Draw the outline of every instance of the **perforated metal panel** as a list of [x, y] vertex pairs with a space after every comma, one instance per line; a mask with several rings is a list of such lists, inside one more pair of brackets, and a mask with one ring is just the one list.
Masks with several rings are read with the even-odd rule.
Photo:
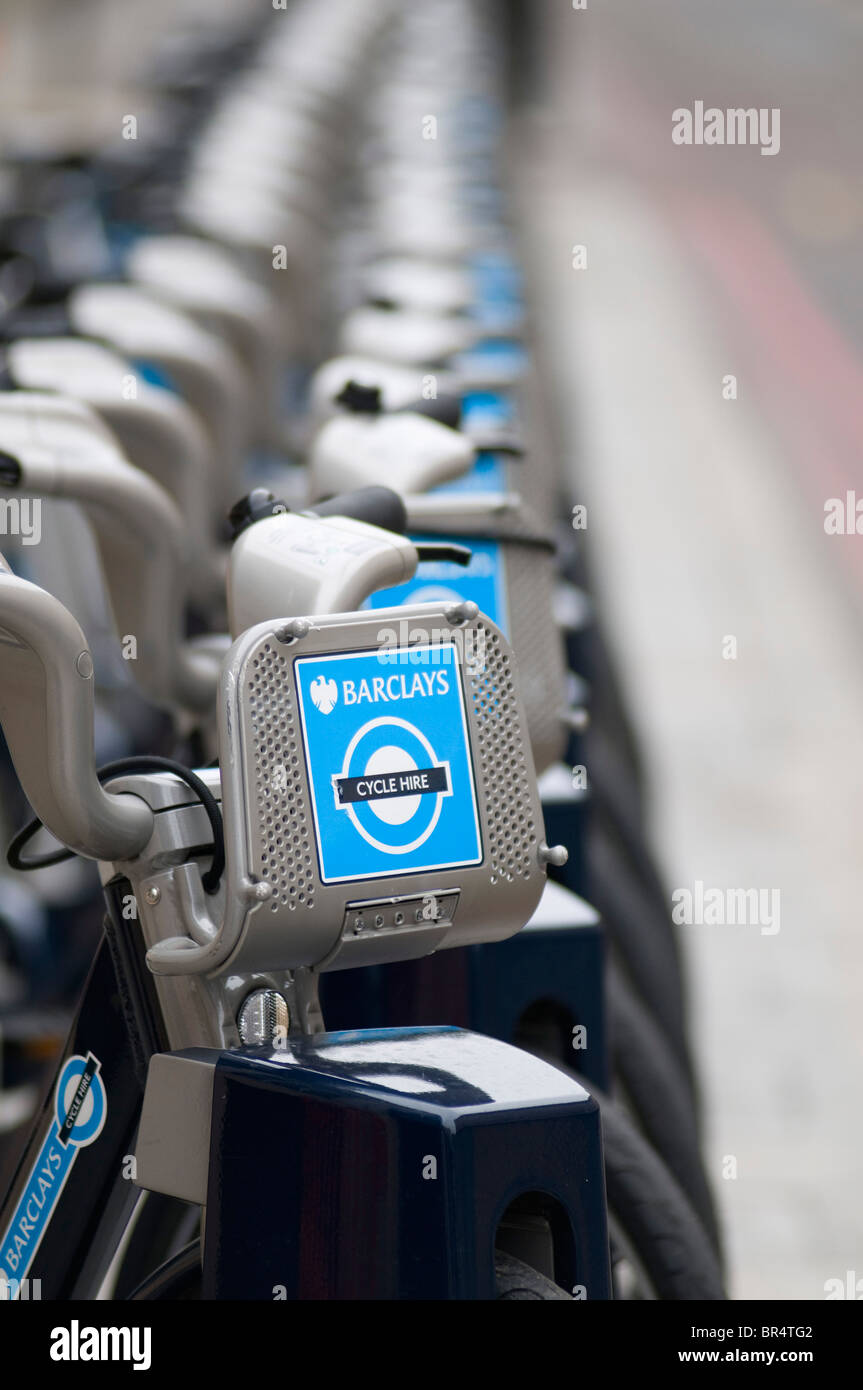
[[[238, 969], [273, 970], [314, 964], [327, 969], [421, 956], [441, 947], [504, 939], [526, 923], [540, 898], [546, 873], [539, 854], [544, 829], [530, 741], [512, 650], [494, 623], [479, 617], [455, 628], [440, 605], [425, 604], [308, 620], [308, 630], [294, 640], [284, 640], [284, 620], [250, 628], [234, 645], [225, 667], [220, 717], [222, 783], [229, 881], [246, 894], [248, 909], [243, 935], [230, 963]], [[481, 840], [481, 860], [438, 869], [396, 870], [344, 881], [322, 880], [294, 668], [297, 659], [380, 650], [382, 630], [398, 630], [407, 622], [411, 642], [452, 642], [459, 652]], [[456, 909], [451, 920], [423, 919], [421, 912], [400, 913], [398, 929], [392, 931], [385, 911], [362, 912], [362, 902], [412, 894], [421, 905], [427, 895], [445, 894]], [[340, 749], [330, 771], [339, 772], [345, 751]], [[368, 923], [359, 935], [354, 928], [359, 918]], [[381, 931], [373, 930], [379, 918], [387, 920]]]
[[275, 914], [282, 908], [306, 910], [313, 908], [316, 879], [310, 817], [305, 789], [299, 731], [291, 671], [284, 647], [271, 640], [262, 644], [246, 669], [243, 693], [250, 727], [253, 735], [255, 792], [258, 830], [252, 867], [257, 877], [269, 883], [275, 891], [268, 910]]
[[555, 620], [553, 598], [556, 576], [555, 555], [550, 545], [542, 543], [543, 532], [534, 513], [522, 504], [490, 507], [492, 525], [482, 526], [473, 515], [460, 516], [450, 499], [443, 499], [436, 508], [425, 501], [412, 522], [413, 532], [446, 535], [463, 541], [469, 548], [472, 540], [494, 540], [501, 546], [508, 631], [516, 657], [519, 686], [528, 721], [534, 764], [540, 774], [564, 755], [567, 740], [565, 652], [562, 634]]
[[465, 661], [466, 684], [473, 707], [478, 735], [476, 748], [479, 758], [482, 783], [490, 790], [486, 835], [490, 885], [528, 878], [537, 871], [537, 834], [527, 809], [530, 803], [530, 778], [534, 775], [526, 757], [520, 721], [512, 655], [504, 645], [498, 630], [480, 621], [475, 627], [477, 651]]
[[563, 720], [566, 690], [563, 639], [553, 615], [554, 558], [552, 554], [512, 540], [504, 543], [504, 559], [509, 600], [510, 635], [517, 660], [521, 693], [526, 709], [535, 764], [539, 773], [563, 756], [567, 735]]

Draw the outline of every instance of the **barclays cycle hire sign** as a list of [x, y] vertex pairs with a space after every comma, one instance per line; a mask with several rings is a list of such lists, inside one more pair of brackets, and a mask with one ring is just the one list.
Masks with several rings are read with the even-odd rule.
[[451, 643], [299, 658], [294, 664], [322, 882], [333, 883], [478, 864], [482, 859], [482, 846], [458, 652]]
[[30, 1171], [11, 1221], [0, 1239], [0, 1275], [7, 1286], [15, 1286], [15, 1299], [19, 1295], [63, 1189], [81, 1150], [94, 1142], [102, 1132], [107, 1114], [107, 1095], [101, 1076], [101, 1063], [91, 1052], [85, 1057], [77, 1054], [66, 1058], [55, 1089], [52, 1123]]

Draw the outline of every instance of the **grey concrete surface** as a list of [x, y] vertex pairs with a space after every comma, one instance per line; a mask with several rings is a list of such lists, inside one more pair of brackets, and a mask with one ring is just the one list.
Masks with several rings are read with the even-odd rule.
[[[820, 292], [831, 265], [855, 265], [846, 217], [832, 262], [830, 237], [815, 240], [785, 292], [759, 298], [744, 287], [757, 246], [756, 288], [765, 284], [765, 257], [784, 267], [798, 249], [780, 232], [725, 238], [711, 277], [705, 270], [704, 220], [686, 219], [714, 179], [707, 149], [678, 185], [669, 165], [671, 99], [654, 149], [622, 115], [639, 104], [629, 81], [604, 82], [651, 16], [655, 47], [671, 44], [678, 5], [612, 6], [613, 17], [546, 4], [547, 42], [541, 87], [519, 130], [520, 209], [533, 267], [536, 316], [555, 375], [568, 472], [578, 499], [587, 503], [589, 536], [602, 610], [645, 749], [653, 800], [652, 836], [670, 888], [778, 889], [778, 931], [758, 923], [682, 926], [693, 997], [693, 1034], [706, 1094], [706, 1159], [722, 1210], [734, 1297], [819, 1300], [829, 1279], [863, 1278], [863, 933], [861, 929], [863, 630], [856, 566], [863, 537], [825, 535], [822, 506], [842, 479], [852, 486], [860, 458], [831, 428], [844, 409], [852, 435], [861, 408], [842, 396], [832, 414], [823, 408], [840, 372], [857, 370], [854, 338], [845, 336], [840, 369], [826, 344], [838, 315]], [[720, 220], [737, 201], [759, 215], [764, 179], [784, 180], [798, 155], [792, 129], [769, 174], [753, 149], [723, 150], [723, 198], [711, 204]], [[707, 98], [721, 104], [722, 76], [746, 53], [754, 105], [758, 71], [746, 34], [769, 46], [774, 4], [726, 9], [724, 62]], [[810, 394], [795, 379], [791, 348], [798, 333], [808, 341]], [[685, 29], [689, 52], [708, 51], [712, 31], [691, 13]], [[688, 103], [700, 94], [685, 58], [676, 84]], [[826, 37], [818, 89], [827, 92], [835, 48]], [[800, 26], [831, 7], [799, 4], [790, 17]], [[571, 247], [587, 246], [587, 269], [572, 270]], [[723, 377], [737, 375], [737, 399], [723, 398]], [[795, 77], [779, 57], [775, 65], [793, 94]], [[800, 423], [789, 437], [788, 410], [796, 402]], [[765, 371], [763, 342], [776, 343]], [[624, 141], [608, 138], [623, 123]]]

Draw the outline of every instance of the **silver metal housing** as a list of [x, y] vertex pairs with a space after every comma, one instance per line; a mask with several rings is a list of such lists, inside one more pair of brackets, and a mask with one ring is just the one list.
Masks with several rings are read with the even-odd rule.
[[[245, 914], [225, 968], [239, 972], [312, 966], [328, 969], [422, 956], [436, 949], [506, 938], [524, 925], [538, 903], [545, 881], [543, 826], [528, 732], [512, 651], [500, 631], [469, 604], [468, 615], [432, 604], [295, 621], [291, 638], [284, 621], [263, 623], [246, 632], [234, 645], [224, 668], [220, 712], [223, 805], [228, 865], [228, 898], [245, 903]], [[380, 650], [382, 629], [403, 626], [411, 644], [452, 643], [459, 658], [482, 844], [482, 861], [469, 866], [336, 883], [322, 881], [294, 668], [298, 658]], [[395, 926], [395, 911], [382, 913], [378, 905], [395, 897], [406, 901], [441, 897], [449, 905], [440, 916], [417, 920], [415, 911]], [[369, 920], [370, 929], [354, 930], [359, 906]], [[374, 917], [386, 918], [376, 934]]]
[[498, 541], [504, 572], [505, 603], [509, 638], [519, 660], [521, 693], [526, 712], [535, 765], [540, 774], [563, 755], [568, 738], [565, 653], [562, 632], [556, 620], [553, 601], [557, 576], [553, 544], [543, 544], [543, 529], [517, 495], [481, 493], [472, 495], [444, 494], [408, 498], [409, 527], [412, 535], [445, 535], [470, 546], [472, 538]]

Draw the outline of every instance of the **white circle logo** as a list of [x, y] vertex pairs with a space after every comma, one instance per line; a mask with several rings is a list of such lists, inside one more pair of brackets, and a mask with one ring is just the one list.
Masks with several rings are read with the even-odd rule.
[[[449, 762], [439, 760], [427, 737], [414, 724], [393, 715], [369, 720], [353, 736], [347, 748], [341, 773], [333, 779], [337, 807], [345, 811], [360, 836], [375, 849], [391, 855], [405, 855], [421, 847], [432, 834], [440, 816], [444, 797], [451, 795]], [[343, 794], [347, 785], [354, 789], [350, 796]]]

